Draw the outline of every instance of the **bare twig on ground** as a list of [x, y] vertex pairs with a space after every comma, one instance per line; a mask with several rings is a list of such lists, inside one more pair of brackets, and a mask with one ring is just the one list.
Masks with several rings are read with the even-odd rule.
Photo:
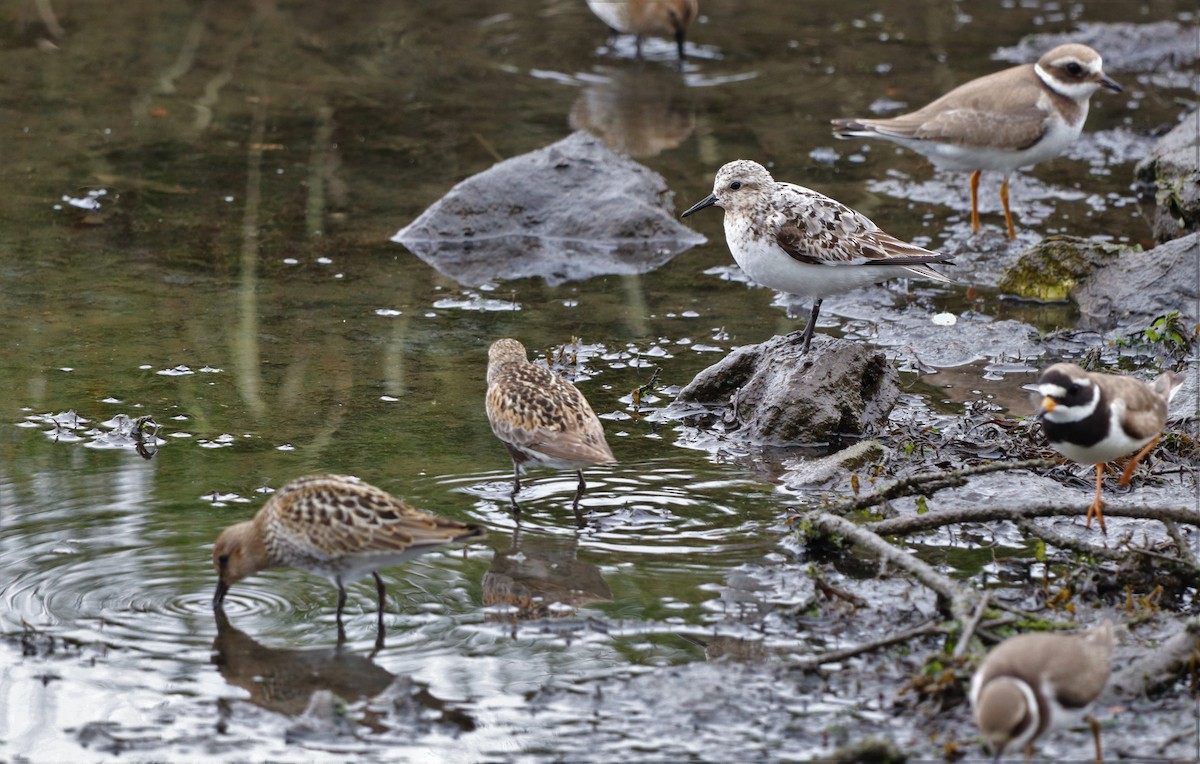
[[909, 574], [920, 583], [937, 593], [942, 600], [949, 605], [949, 615], [960, 622], [970, 615], [972, 597], [968, 590], [913, 555], [889, 543], [874, 532], [840, 516], [821, 510], [804, 515], [813, 528], [825, 534], [843, 537], [872, 554], [883, 563], [892, 565]]
[[1188, 668], [1200, 647], [1200, 616], [1193, 616], [1186, 621], [1182, 630], [1164, 642], [1156, 649], [1143, 652], [1129, 664], [1115, 673], [1108, 684], [1107, 692], [1119, 697], [1131, 697], [1143, 694], [1172, 681]]
[[1053, 466], [1055, 462], [1051, 460], [1040, 459], [1002, 462], [993, 462], [950, 472], [944, 472], [916, 475], [899, 480], [881, 489], [849, 502], [828, 508], [828, 511], [843, 514], [875, 506], [892, 499], [915, 494], [928, 494], [944, 488], [964, 485], [970, 477], [989, 473], [1023, 469], [1046, 468]]
[[[880, 535], [903, 535], [935, 529], [947, 525], [971, 522], [991, 522], [1001, 520], [1013, 521], [1041, 517], [1082, 515], [1081, 507], [1056, 504], [1034, 504], [1024, 505], [990, 504], [931, 511], [923, 514], [892, 518], [869, 524], [870, 529]], [[1105, 517], [1122, 517], [1155, 520], [1162, 522], [1169, 521], [1200, 527], [1200, 512], [1186, 508], [1138, 506], [1105, 505], [1104, 510]]]
[[806, 671], [815, 670], [826, 664], [836, 662], [924, 636], [935, 634], [946, 634], [945, 628], [937, 621], [929, 621], [923, 625], [901, 632], [853, 647], [828, 651], [820, 655], [798, 661], [790, 667], [795, 670]]
[[953, 657], [960, 658], [966, 654], [968, 646], [980, 621], [987, 610], [990, 600], [990, 592], [985, 591], [977, 605], [974, 613], [970, 619], [966, 622], [953, 652]]

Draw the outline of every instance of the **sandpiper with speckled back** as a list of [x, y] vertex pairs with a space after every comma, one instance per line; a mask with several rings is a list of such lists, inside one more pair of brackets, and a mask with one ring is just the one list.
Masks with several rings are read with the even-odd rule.
[[1096, 516], [1101, 530], [1105, 531], [1101, 496], [1105, 463], [1137, 451], [1125, 467], [1118, 485], [1129, 485], [1135, 466], [1158, 444], [1166, 423], [1169, 403], [1184, 381], [1184, 376], [1167, 371], [1150, 384], [1128, 376], [1087, 371], [1071, 363], [1057, 363], [1044, 370], [1037, 383], [1025, 387], [1041, 396], [1038, 416], [1042, 421], [1043, 432], [1050, 446], [1077, 463], [1096, 465], [1096, 492], [1087, 514], [1087, 526]]
[[292, 480], [274, 493], [253, 519], [231, 526], [221, 533], [211, 553], [219, 578], [213, 601], [214, 609], [220, 609], [231, 586], [244, 578], [267, 568], [289, 566], [327, 577], [338, 589], [337, 617], [339, 642], [345, 639], [342, 619], [347, 587], [371, 572], [377, 587], [379, 633], [382, 638], [385, 585], [376, 570], [398, 564], [447, 543], [484, 536], [484, 529], [428, 514], [355, 477], [340, 475], [315, 475]]
[[967, 82], [916, 111], [887, 119], [854, 118], [832, 120], [835, 135], [840, 138], [880, 138], [892, 141], [923, 155], [941, 169], [971, 172], [972, 229], [980, 229], [977, 198], [980, 175], [983, 170], [1004, 172], [1000, 191], [1009, 239], [1017, 236], [1009, 207], [1008, 182], [1013, 171], [1061, 155], [1079, 136], [1089, 111], [1090, 97], [1101, 87], [1120, 92], [1121, 86], [1104, 74], [1101, 56], [1087, 45], [1065, 44], [1046, 52], [1036, 63], [1017, 66]]
[[[972, 678], [969, 697], [976, 722], [998, 761], [1007, 749], [1024, 749], [1026, 761], [1030, 760], [1034, 741], [1051, 730], [1067, 726], [1084, 717], [1089, 706], [1102, 692], [1108, 680], [1115, 640], [1112, 622], [1105, 621], [1087, 631], [1067, 634], [1034, 633], [1018, 635], [1004, 641], [990, 652]], [[1099, 724], [1090, 717], [1097, 762], [1102, 762]]]
[[492, 431], [510, 452], [514, 470], [513, 505], [520, 486], [521, 468], [540, 467], [577, 470], [579, 482], [572, 506], [580, 527], [585, 525], [578, 505], [586, 487], [582, 470], [587, 467], [615, 463], [615, 458], [605, 439], [602, 424], [581, 392], [549, 368], [529, 361], [525, 347], [514, 338], [497, 339], [490, 347], [487, 375], [486, 412]]
[[682, 213], [683, 218], [712, 205], [724, 208], [724, 228], [729, 249], [738, 265], [753, 281], [768, 287], [814, 300], [810, 320], [803, 333], [803, 352], [808, 352], [823, 298], [894, 278], [915, 275], [941, 282], [952, 281], [928, 264], [948, 262], [951, 257], [903, 241], [884, 232], [864, 215], [829, 197], [799, 185], [776, 181], [762, 165], [748, 160], [734, 160], [717, 171], [712, 194]]

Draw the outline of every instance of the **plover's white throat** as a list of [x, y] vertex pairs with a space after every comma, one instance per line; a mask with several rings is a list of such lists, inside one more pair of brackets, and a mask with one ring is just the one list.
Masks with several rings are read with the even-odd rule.
[[977, 192], [981, 170], [1004, 172], [1001, 194], [1009, 238], [1016, 237], [1009, 206], [1008, 183], [1012, 171], [1058, 156], [1079, 136], [1089, 111], [1089, 98], [1100, 86], [1119, 92], [1121, 87], [1103, 73], [1101, 55], [1081, 43], [1058, 46], [1042, 56], [1036, 64], [1021, 65], [970, 81], [916, 111], [888, 119], [836, 119], [832, 121], [836, 137], [884, 138], [922, 154], [941, 169], [971, 171], [972, 227], [979, 231]]
[[[1069, 634], [1023, 634], [1006, 640], [991, 651], [972, 678], [969, 696], [976, 723], [998, 760], [1008, 748], [1024, 749], [1027, 762], [1032, 754], [1033, 741], [1051, 730], [1070, 725], [1085, 716], [1088, 707], [1100, 694], [1108, 681], [1114, 644], [1113, 624], [1106, 621], [1087, 631]], [[1091, 718], [1097, 761], [1102, 761], [1098, 722]]]
[[864, 215], [820, 193], [798, 185], [776, 181], [762, 165], [748, 160], [737, 160], [724, 165], [716, 174], [713, 193], [684, 212], [683, 218], [712, 205], [723, 207], [727, 244], [737, 264], [751, 279], [767, 287], [814, 299], [810, 320], [804, 331], [803, 353], [808, 351], [823, 297], [895, 278], [915, 275], [941, 282], [952, 281], [926, 264], [949, 261], [949, 256], [918, 247], [887, 234]]
[[642, 37], [646, 35], [669, 35], [676, 41], [678, 57], [681, 67], [685, 57], [685, 38], [687, 27], [698, 14], [698, 0], [587, 0], [587, 6], [615, 33], [636, 35], [637, 54], [640, 59]]
[[486, 412], [493, 433], [508, 448], [514, 467], [513, 504], [520, 487], [520, 472], [523, 467], [544, 467], [576, 470], [579, 480], [572, 507], [581, 528], [584, 522], [578, 506], [586, 486], [583, 475], [584, 467], [615, 463], [615, 458], [606, 441], [601, 423], [580, 391], [549, 368], [528, 361], [525, 347], [515, 339], [505, 338], [495, 341], [490, 347], [487, 374]]
[[1183, 376], [1169, 372], [1163, 373], [1152, 385], [1127, 376], [1089, 372], [1073, 364], [1057, 363], [1044, 370], [1037, 383], [1026, 387], [1041, 396], [1039, 416], [1042, 420], [1042, 429], [1050, 445], [1073, 461], [1096, 465], [1096, 493], [1087, 515], [1087, 525], [1095, 515], [1104, 531], [1101, 493], [1105, 463], [1137, 451], [1123, 471], [1119, 484], [1127, 485], [1137, 464], [1158, 443], [1166, 423], [1169, 402], [1182, 384]]
[[446, 543], [485, 535], [481, 528], [428, 514], [357, 478], [343, 475], [316, 475], [293, 480], [274, 493], [253, 519], [230, 526], [219, 537], [211, 553], [219, 578], [213, 601], [214, 608], [219, 610], [230, 587], [243, 578], [270, 567], [289, 566], [325, 576], [338, 588], [337, 622], [340, 642], [344, 637], [342, 619], [347, 587], [369, 573], [374, 576], [378, 598], [378, 620], [382, 639], [382, 617], [386, 591], [377, 569], [393, 566]]

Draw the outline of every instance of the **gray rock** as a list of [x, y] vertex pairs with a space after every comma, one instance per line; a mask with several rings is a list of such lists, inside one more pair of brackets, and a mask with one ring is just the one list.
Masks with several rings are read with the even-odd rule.
[[1179, 311], [1186, 326], [1196, 325], [1198, 298], [1197, 274], [1200, 267], [1200, 231], [1168, 242], [1146, 252], [1130, 252], [1120, 255], [1115, 262], [1094, 272], [1085, 278], [1071, 293], [1084, 317], [1087, 327], [1124, 336], [1147, 328], [1154, 319], [1171, 311]]
[[675, 220], [673, 195], [660, 175], [626, 157], [614, 153], [597, 138], [579, 131], [557, 143], [505, 161], [456, 185], [450, 192], [392, 238], [442, 273], [466, 286], [478, 286], [492, 281], [542, 277], [551, 285], [609, 274], [636, 274], [651, 271], [685, 250], [705, 242], [705, 238]]
[[1200, 110], [1193, 110], [1184, 120], [1155, 144], [1149, 155], [1136, 166], [1136, 175], [1138, 180], [1152, 187], [1156, 203], [1153, 231], [1157, 240], [1166, 241], [1200, 229], [1200, 138]]
[[1168, 62], [1184, 75], [1184, 82], [1188, 82], [1188, 64], [1197, 59], [1196, 30], [1192, 24], [1167, 21], [1144, 24], [1121, 22], [1081, 22], [1066, 33], [1038, 33], [1025, 36], [1014, 46], [1000, 48], [992, 58], [1017, 64], [1036, 61], [1039, 56], [1058, 45], [1066, 43], [1079, 43], [1088, 45], [1102, 54], [1105, 72], [1145, 72], [1163, 68]]
[[723, 426], [727, 435], [760, 445], [796, 445], [828, 442], [839, 434], [861, 434], [884, 422], [899, 397], [897, 374], [882, 352], [869, 350], [855, 342], [820, 335], [814, 336], [809, 354], [802, 355], [799, 331], [758, 344], [739, 348], [701, 373], [683, 389], [671, 407], [677, 415], [697, 420], [697, 424]]

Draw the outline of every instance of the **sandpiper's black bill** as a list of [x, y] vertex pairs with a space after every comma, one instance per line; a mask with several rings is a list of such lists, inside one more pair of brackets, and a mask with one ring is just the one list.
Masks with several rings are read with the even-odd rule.
[[222, 580], [219, 580], [212, 602], [214, 610], [220, 609], [223, 604], [223, 600], [230, 586]]
[[717, 200], [716, 194], [711, 194], [706, 197], [681, 214], [681, 217], [685, 218], [694, 213], [702, 209], [706, 208], [715, 204]]
[[1104, 87], [1117, 92], [1122, 92], [1123, 88], [1117, 82], [1106, 76], [1105, 76], [1100, 79], [1100, 84]]

